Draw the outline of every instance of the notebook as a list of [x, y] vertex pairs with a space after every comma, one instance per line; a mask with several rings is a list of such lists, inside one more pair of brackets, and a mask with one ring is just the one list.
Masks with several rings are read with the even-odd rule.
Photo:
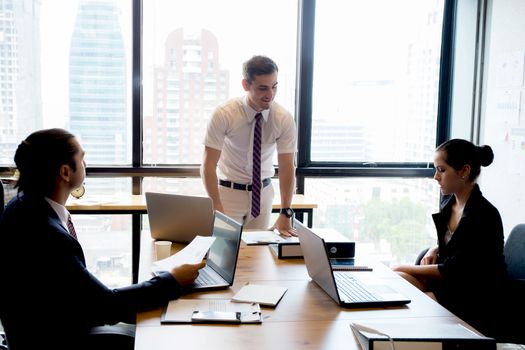
[[242, 229], [242, 225], [224, 214], [216, 210], [212, 236], [216, 238], [209, 250], [206, 265], [203, 269], [199, 270], [199, 276], [189, 288], [199, 290], [208, 289], [216, 289], [227, 288], [233, 284], [241, 239]]
[[183, 243], [190, 243], [197, 235], [204, 236], [210, 236], [212, 233], [214, 214], [212, 200], [208, 197], [193, 196], [163, 193], [146, 192], [145, 195], [148, 215], [152, 239], [161, 240], [166, 240]]
[[257, 284], [246, 284], [230, 299], [235, 302], [253, 303], [257, 303], [263, 306], [268, 306], [275, 307], [279, 302], [282, 298], [287, 290], [287, 288], [278, 286]]
[[[396, 306], [407, 304], [411, 301], [388, 286], [383, 284], [370, 284], [365, 280], [361, 280], [358, 274], [363, 272], [354, 273], [349, 271], [333, 271], [332, 267], [330, 263], [324, 240], [302, 224], [297, 224], [296, 226], [308, 273], [312, 280], [317, 284], [333, 299], [340, 305], [344, 307], [354, 308], [361, 307], [373, 307]], [[365, 272], [370, 274], [374, 272]]]

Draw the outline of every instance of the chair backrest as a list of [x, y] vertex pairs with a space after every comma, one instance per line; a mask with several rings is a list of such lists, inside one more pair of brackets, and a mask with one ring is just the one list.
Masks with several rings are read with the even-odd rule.
[[5, 199], [4, 194], [4, 189], [2, 181], [0, 179], [0, 198], [1, 202], [0, 211], [0, 218], [2, 214], [4, 209], [4, 203]]
[[525, 280], [525, 224], [519, 224], [513, 228], [510, 234], [505, 243], [504, 249], [504, 253], [509, 275], [511, 279], [516, 280]]

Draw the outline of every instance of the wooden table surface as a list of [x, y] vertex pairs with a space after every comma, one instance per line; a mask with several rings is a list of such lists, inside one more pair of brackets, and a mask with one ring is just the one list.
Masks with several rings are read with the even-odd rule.
[[[426, 295], [398, 276], [383, 264], [371, 262], [374, 268], [374, 272], [357, 272], [364, 277], [368, 276], [383, 279], [391, 286], [407, 296], [412, 300], [410, 304], [402, 307], [351, 309], [341, 308], [319, 287], [309, 279], [303, 259], [292, 259], [282, 260], [276, 259], [267, 246], [247, 246], [242, 243], [233, 287], [225, 290], [194, 293], [183, 298], [210, 298], [229, 299], [246, 283], [284, 286], [288, 289], [276, 308], [262, 307], [264, 322], [259, 325], [226, 325], [222, 324], [210, 325], [160, 325], [161, 309], [141, 313], [137, 315], [136, 349], [273, 349], [359, 349], [349, 326], [351, 321], [365, 320], [369, 322], [389, 320], [400, 322], [405, 322], [452, 323], [463, 322]], [[148, 232], [143, 232], [139, 270], [139, 280], [149, 279], [151, 275], [150, 270], [153, 255], [153, 244]], [[182, 246], [174, 244], [172, 252], [177, 251]]]

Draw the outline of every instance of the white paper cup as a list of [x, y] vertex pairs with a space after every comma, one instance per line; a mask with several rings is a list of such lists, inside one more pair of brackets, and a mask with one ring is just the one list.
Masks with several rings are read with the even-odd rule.
[[171, 254], [171, 248], [172, 242], [170, 241], [155, 241], [156, 260], [161, 260], [166, 258], [170, 256]]

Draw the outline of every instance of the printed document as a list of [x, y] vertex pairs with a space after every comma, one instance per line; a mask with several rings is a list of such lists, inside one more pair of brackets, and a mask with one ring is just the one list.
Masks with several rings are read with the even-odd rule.
[[196, 264], [202, 261], [215, 239], [216, 238], [211, 236], [207, 237], [201, 236], [196, 236], [187, 246], [177, 253], [165, 259], [157, 261], [152, 264], [152, 272], [157, 273], [163, 271], [169, 271], [178, 266], [185, 264]]
[[285, 237], [271, 230], [244, 230], [242, 234], [242, 240], [248, 245], [264, 245], [273, 243], [294, 242], [299, 242], [298, 237]]

